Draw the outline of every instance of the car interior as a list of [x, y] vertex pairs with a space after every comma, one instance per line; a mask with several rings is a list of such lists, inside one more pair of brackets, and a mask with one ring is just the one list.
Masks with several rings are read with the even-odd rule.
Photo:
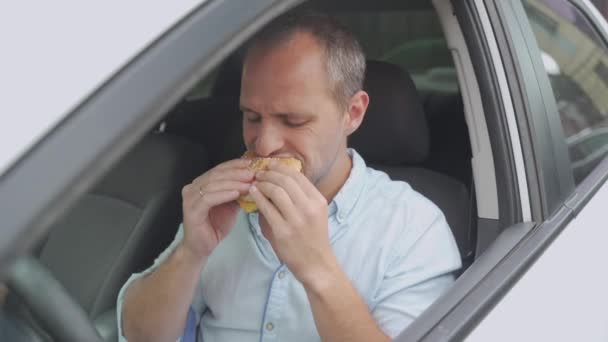
[[[329, 13], [353, 31], [364, 47], [368, 59], [364, 88], [370, 95], [371, 102], [363, 124], [349, 139], [349, 146], [357, 150], [371, 167], [384, 171], [393, 179], [408, 182], [413, 188], [433, 201], [444, 213], [456, 239], [464, 265], [461, 273], [471, 264], [482, 249], [478, 237], [478, 224], [480, 216], [498, 218], [491, 208], [497, 206], [493, 164], [487, 148], [480, 148], [487, 140], [487, 131], [473, 83], [464, 76], [470, 63], [458, 24], [450, 13], [449, 1], [437, 1], [307, 2], [295, 10], [315, 10]], [[202, 173], [225, 160], [239, 157], [244, 151], [239, 103], [241, 65], [244, 51], [242, 46], [226, 58], [167, 113], [163, 120], [133, 148], [84, 196], [57, 222], [32, 254], [46, 267], [91, 319], [104, 339], [108, 341], [117, 339], [115, 308], [118, 291], [131, 274], [147, 268], [173, 238], [181, 219], [181, 188]], [[3, 307], [30, 337], [27, 341], [53, 341], [44, 322], [40, 322], [10, 290]]]

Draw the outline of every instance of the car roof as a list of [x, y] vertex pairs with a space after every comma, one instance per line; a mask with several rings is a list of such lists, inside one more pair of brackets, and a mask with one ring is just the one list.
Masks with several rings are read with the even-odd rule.
[[0, 5], [0, 31], [3, 55], [0, 65], [0, 91], [3, 95], [0, 99], [0, 111], [5, 130], [0, 136], [0, 175], [4, 174], [13, 163], [84, 100], [139, 53], [194, 9], [208, 0], [150, 1], [141, 0], [115, 1], [88, 2], [68, 1], [38, 2], [35, 6], [28, 2], [5, 2]]

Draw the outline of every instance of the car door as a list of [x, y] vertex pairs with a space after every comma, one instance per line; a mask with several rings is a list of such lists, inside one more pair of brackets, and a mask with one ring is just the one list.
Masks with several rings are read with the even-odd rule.
[[[539, 85], [543, 90], [547, 120], [553, 122], [552, 140], [546, 142], [552, 146], [554, 155], [569, 161], [568, 165], [560, 165], [568, 173], [562, 176], [573, 180], [576, 186], [567, 192], [567, 198], [560, 201], [559, 208], [547, 218], [539, 228], [547, 231], [546, 248], [504, 297], [478, 325], [467, 338], [472, 341], [499, 340], [564, 340], [604, 341], [608, 339], [608, 320], [603, 312], [608, 302], [605, 290], [608, 286], [608, 275], [603, 265], [608, 256], [604, 243], [608, 238], [604, 216], [608, 195], [606, 149], [608, 142], [593, 138], [601, 134], [608, 123], [608, 68], [608, 48], [605, 22], [590, 2], [559, 0], [523, 0], [520, 6], [512, 6], [520, 21], [520, 27], [527, 39], [528, 52], [536, 67]], [[574, 135], [588, 142], [586, 148], [580, 151], [582, 156], [564, 152], [563, 144]], [[510, 325], [518, 329], [509, 329]]]
[[[99, 79], [100, 86], [90, 91], [77, 106], [36, 144], [19, 158], [0, 179], [0, 215], [3, 227], [0, 236], [0, 280], [4, 278], [15, 260], [27, 253], [57, 219], [155, 124], [167, 110], [224, 57], [259, 28], [274, 17], [294, 5], [297, 1], [261, 0], [248, 1], [246, 7], [240, 2], [221, 0], [210, 0], [201, 3], [130, 60], [125, 60], [117, 72], [108, 80]], [[37, 265], [25, 261], [12, 275], [35, 279], [36, 286], [28, 286], [33, 282], [14, 279], [12, 285], [21, 286], [18, 291], [52, 336], [61, 341], [96, 341], [94, 330], [75, 303], [47, 273]], [[42, 294], [37, 287], [42, 284], [48, 285]]]
[[[603, 103], [607, 97], [603, 67], [606, 54], [606, 23], [588, 1], [549, 0], [485, 1], [453, 2], [456, 15], [463, 29], [472, 55], [477, 63], [476, 74], [480, 83], [486, 116], [496, 111], [498, 118], [487, 120], [505, 120], [510, 155], [501, 154], [499, 146], [493, 146], [496, 158], [513, 159], [512, 168], [516, 180], [522, 173], [516, 164], [523, 162], [526, 187], [516, 195], [520, 204], [529, 203], [529, 213], [520, 215], [520, 223], [506, 227], [492, 244], [458, 280], [452, 291], [438, 301], [399, 337], [400, 341], [420, 340], [427, 341], [468, 340], [475, 341], [560, 340], [605, 341], [608, 337], [607, 321], [602, 313], [608, 302], [604, 289], [608, 286], [607, 276], [602, 265], [608, 254], [602, 246], [608, 237], [602, 216], [608, 196], [608, 161], [604, 154], [596, 165], [583, 175], [575, 173], [577, 157], [569, 154], [568, 138], [575, 134], [600, 134], [605, 123], [606, 113]], [[575, 109], [581, 112], [588, 117], [573, 130], [566, 120]], [[575, 47], [565, 56], [558, 55], [569, 41]], [[494, 134], [493, 144], [503, 144], [499, 131]], [[601, 144], [588, 154], [594, 156], [605, 147]], [[559, 72], [562, 79], [554, 77]]]

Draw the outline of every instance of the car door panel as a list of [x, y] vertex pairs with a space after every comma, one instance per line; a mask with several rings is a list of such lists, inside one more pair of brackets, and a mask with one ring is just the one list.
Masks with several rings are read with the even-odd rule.
[[608, 184], [604, 184], [577, 216], [568, 222], [561, 233], [542, 254], [539, 258], [469, 336], [466, 341], [608, 341], [608, 317], [604, 314], [608, 303], [606, 292], [608, 286], [608, 276], [605, 271], [605, 260], [608, 260], [608, 250], [605, 246], [608, 236], [605, 222], [606, 203], [608, 203]]
[[[400, 336], [404, 340], [444, 341], [449, 340], [502, 340], [503, 332], [513, 333], [510, 340], [530, 340], [524, 332], [532, 329], [544, 310], [553, 310], [554, 315], [562, 314], [562, 326], [570, 316], [567, 308], [556, 310], [550, 303], [559, 303], [559, 297], [568, 293], [567, 288], [580, 292], [580, 279], [589, 279], [595, 283], [590, 288], [596, 295], [605, 282], [605, 276], [595, 267], [588, 271], [573, 271], [579, 277], [559, 287], [560, 291], [546, 291], [557, 281], [567, 276], [568, 264], [577, 265], [594, 260], [606, 260], [606, 255], [592, 249], [581, 254], [581, 258], [571, 255], [582, 248], [592, 239], [597, 238], [602, 242], [588, 245], [596, 247], [607, 239], [599, 223], [597, 210], [606, 199], [606, 166], [599, 166], [585, 181], [575, 188], [562, 128], [558, 116], [554, 95], [540, 53], [521, 2], [486, 1], [468, 2], [469, 10], [460, 11], [461, 24], [463, 16], [479, 15], [479, 10], [487, 9], [502, 57], [516, 114], [526, 165], [533, 219], [539, 224], [530, 222], [525, 231], [519, 226], [506, 227], [501, 234], [469, 269], [471, 273], [479, 272], [484, 263], [493, 265], [483, 278], [469, 284], [469, 292], [461, 296], [458, 304], [448, 308], [442, 306], [443, 300], [447, 304], [455, 293], [466, 287], [467, 272], [458, 280], [454, 291], [434, 304], [423, 316], [428, 322], [416, 322]], [[511, 329], [512, 318], [526, 310], [538, 292], [540, 303], [534, 315], [526, 315], [526, 322], [517, 320], [528, 329]], [[596, 324], [588, 336], [595, 341], [605, 337], [605, 322], [598, 317], [591, 321]], [[572, 307], [597, 312], [606, 305], [603, 297], [598, 302], [588, 306], [589, 300]], [[559, 337], [554, 325], [548, 319], [544, 329], [554, 328], [552, 333], [542, 335], [543, 328], [538, 330], [543, 340], [551, 340], [544, 337]], [[497, 252], [501, 246], [510, 251], [501, 258]], [[513, 290], [518, 300], [511, 300]], [[513, 241], [503, 236], [510, 233]], [[472, 19], [481, 27], [480, 19]], [[478, 52], [472, 51], [472, 55], [479, 57]], [[481, 47], [470, 44], [473, 49]], [[505, 241], [512, 242], [509, 248]], [[577, 236], [576, 231], [585, 232]], [[586, 299], [594, 297], [590, 293]]]
[[[608, 303], [604, 290], [608, 285], [608, 278], [603, 270], [608, 253], [604, 247], [608, 234], [604, 222], [605, 204], [608, 199], [608, 160], [604, 160], [584, 179], [577, 180], [578, 186], [570, 188], [568, 179], [562, 181], [567, 199], [558, 198], [560, 208], [540, 225], [526, 242], [532, 246], [535, 236], [546, 238], [537, 242], [536, 253], [527, 256], [528, 269], [521, 273], [520, 278], [498, 303], [470, 334], [467, 339], [472, 341], [553, 340], [570, 340], [603, 341], [608, 338], [608, 321], [602, 313]], [[523, 16], [519, 16], [520, 26], [528, 40], [527, 48], [531, 58], [538, 66], [541, 56], [550, 50], [540, 50], [535, 39], [542, 39], [544, 33], [530, 30], [531, 23], [525, 20], [526, 14], [532, 23], [545, 14], [545, 23], [555, 25], [550, 39], [559, 39], [560, 34], [576, 36], [575, 30], [584, 27], [584, 16], [575, 17], [566, 5], [585, 13], [587, 9], [582, 2], [548, 1], [540, 2], [528, 0], [523, 3], [538, 3], [540, 7], [527, 7]], [[552, 71], [545, 60], [537, 75], [548, 110], [546, 116], [552, 127], [551, 139], [544, 142], [554, 146], [553, 155], [559, 168], [559, 178], [571, 178], [576, 175], [570, 167], [570, 159], [564, 147], [568, 131], [560, 126], [565, 125], [562, 112], [552, 109], [559, 107], [554, 104], [561, 94], [555, 92], [555, 82], [547, 77]], [[583, 69], [601, 59], [596, 54], [601, 52], [608, 61], [608, 51], [595, 50], [596, 56], [587, 54], [587, 59], [577, 61]], [[536, 13], [551, 7], [555, 11], [564, 15], [570, 13], [567, 20], [576, 20], [576, 27], [561, 23], [554, 13]], [[585, 44], [583, 34], [575, 41], [580, 45]], [[523, 8], [511, 1], [512, 6], [521, 13]], [[566, 43], [560, 39], [557, 52]], [[582, 51], [576, 51], [575, 57], [585, 56]], [[517, 329], [505, 329], [506, 322]], [[585, 79], [579, 73], [577, 82]], [[601, 40], [596, 40], [593, 44], [604, 44]], [[545, 40], [541, 45], [548, 46]], [[570, 68], [577, 64], [569, 63]], [[547, 88], [548, 83], [554, 88]]]

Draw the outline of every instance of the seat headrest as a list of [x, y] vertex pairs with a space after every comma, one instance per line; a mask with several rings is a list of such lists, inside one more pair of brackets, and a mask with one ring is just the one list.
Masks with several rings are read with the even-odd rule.
[[390, 63], [377, 61], [367, 61], [364, 89], [369, 95], [370, 101], [363, 123], [349, 138], [349, 146], [355, 148], [370, 164], [397, 165], [422, 163], [429, 155], [429, 135], [427, 123], [422, 104], [415, 86], [409, 74], [398, 66]]
[[180, 137], [176, 137], [161, 133], [153, 133], [146, 136], [125, 155], [94, 187], [91, 193], [125, 201], [140, 208], [145, 208], [149, 201], [164, 192], [182, 188], [205, 170], [208, 163], [206, 151], [199, 145]]
[[228, 159], [240, 156], [245, 149], [242, 139], [242, 115], [240, 110], [238, 97], [214, 97], [181, 102], [174, 108], [165, 120], [166, 127], [165, 131], [169, 134], [183, 137], [198, 143], [206, 148], [209, 164], [213, 166]]
[[211, 93], [213, 97], [234, 97], [238, 98], [240, 95], [240, 91], [242, 68], [243, 53], [237, 51], [228, 57], [219, 67], [216, 80], [212, 88], [212, 92]]

